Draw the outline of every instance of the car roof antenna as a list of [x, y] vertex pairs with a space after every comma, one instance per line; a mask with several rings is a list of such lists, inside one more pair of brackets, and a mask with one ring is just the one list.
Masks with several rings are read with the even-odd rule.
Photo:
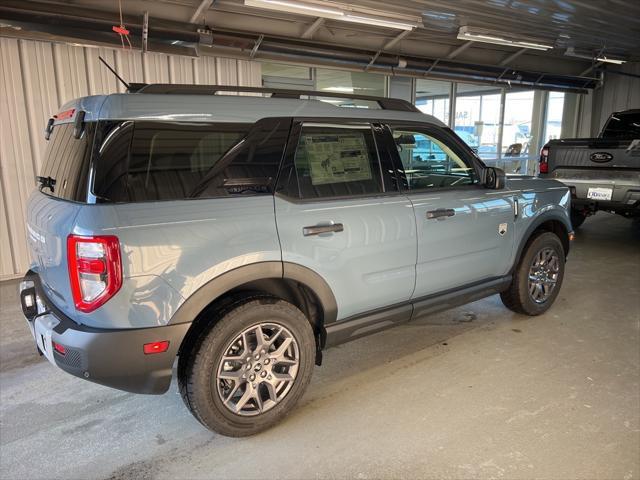
[[110, 66], [100, 55], [98, 58], [115, 76], [127, 89], [128, 91], [131, 87], [130, 84], [126, 82], [123, 78], [119, 76], [115, 69]]

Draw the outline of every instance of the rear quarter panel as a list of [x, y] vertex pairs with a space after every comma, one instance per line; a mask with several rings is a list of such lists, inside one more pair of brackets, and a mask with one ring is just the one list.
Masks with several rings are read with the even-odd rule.
[[135, 328], [167, 324], [180, 305], [205, 283], [228, 271], [242, 266], [265, 261], [281, 261], [281, 253], [275, 224], [273, 198], [269, 196], [241, 197], [109, 205], [91, 205], [83, 206], [75, 222], [74, 233], [80, 234], [115, 235], [120, 239], [123, 267], [123, 288], [112, 299], [90, 314], [79, 314], [83, 323], [104, 328]]

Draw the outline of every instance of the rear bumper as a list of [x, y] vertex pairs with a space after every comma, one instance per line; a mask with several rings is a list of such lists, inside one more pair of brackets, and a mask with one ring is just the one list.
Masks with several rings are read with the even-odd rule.
[[[21, 301], [24, 314], [39, 351], [54, 365], [75, 376], [110, 387], [134, 393], [161, 394], [168, 390], [172, 376], [172, 368], [180, 345], [190, 325], [188, 323], [139, 329], [98, 329], [78, 324], [61, 313], [43, 294], [37, 274], [30, 271], [24, 278], [21, 288]], [[143, 344], [169, 340], [169, 347], [166, 352], [144, 355]], [[53, 348], [55, 343], [64, 347], [64, 354]], [[34, 295], [35, 301], [26, 298], [30, 295]]]
[[[568, 186], [572, 197], [572, 205], [578, 209], [615, 211], [617, 213], [628, 213], [634, 215], [640, 214], [640, 175], [636, 172], [618, 172], [614, 175], [609, 172], [593, 170], [569, 171], [562, 170], [554, 172], [554, 178]], [[589, 188], [611, 189], [611, 200], [596, 200], [588, 198]], [[611, 177], [607, 178], [608, 173]]]

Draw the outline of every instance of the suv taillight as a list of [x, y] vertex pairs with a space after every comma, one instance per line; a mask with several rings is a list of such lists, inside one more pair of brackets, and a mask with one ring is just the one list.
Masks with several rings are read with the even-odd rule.
[[96, 309], [115, 295], [122, 285], [122, 272], [119, 241], [116, 236], [85, 236], [69, 235], [67, 241], [67, 253], [71, 290], [76, 308], [83, 312], [90, 312]]
[[546, 145], [541, 149], [540, 153], [539, 168], [539, 173], [543, 173], [544, 174], [548, 173], [548, 160], [549, 150], [547, 146]]

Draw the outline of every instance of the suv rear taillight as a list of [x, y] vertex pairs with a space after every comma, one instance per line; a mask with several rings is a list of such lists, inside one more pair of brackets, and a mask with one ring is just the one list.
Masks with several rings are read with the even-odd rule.
[[539, 169], [539, 173], [543, 173], [544, 174], [548, 173], [548, 159], [549, 151], [548, 146], [545, 145], [541, 150], [540, 152]]
[[76, 308], [83, 312], [90, 312], [96, 309], [115, 295], [122, 285], [122, 271], [119, 242], [117, 236], [85, 236], [69, 235], [67, 241], [67, 252], [70, 281], [73, 298]]

